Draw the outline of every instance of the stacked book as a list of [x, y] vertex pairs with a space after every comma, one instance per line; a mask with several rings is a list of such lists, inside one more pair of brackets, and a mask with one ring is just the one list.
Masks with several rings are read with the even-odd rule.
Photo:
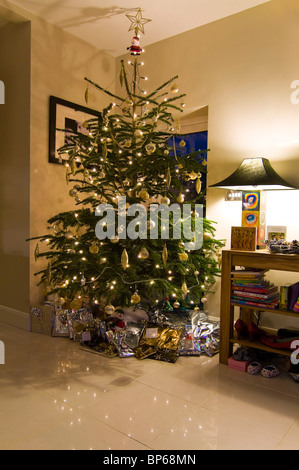
[[240, 270], [233, 270], [231, 274], [232, 276], [232, 294], [231, 299], [233, 303], [237, 303], [241, 305], [255, 306], [260, 309], [264, 308], [267, 309], [274, 309], [278, 308], [280, 300], [280, 293], [278, 287], [266, 280], [265, 275], [268, 270], [264, 269], [244, 269]]

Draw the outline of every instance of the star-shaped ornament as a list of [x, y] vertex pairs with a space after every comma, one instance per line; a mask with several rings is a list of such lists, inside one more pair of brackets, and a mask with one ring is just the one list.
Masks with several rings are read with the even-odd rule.
[[141, 31], [144, 35], [144, 25], [152, 20], [150, 19], [146, 19], [142, 17], [142, 13], [141, 8], [139, 8], [136, 14], [136, 16], [128, 15], [126, 15], [127, 17], [131, 22], [132, 23], [128, 31], [135, 30], [136, 37], [138, 35], [138, 31]]

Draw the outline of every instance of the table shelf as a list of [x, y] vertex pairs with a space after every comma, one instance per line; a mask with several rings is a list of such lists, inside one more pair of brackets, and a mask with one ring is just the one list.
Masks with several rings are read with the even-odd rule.
[[287, 310], [261, 308], [256, 306], [246, 305], [231, 301], [231, 293], [232, 289], [231, 276], [232, 270], [239, 266], [250, 268], [256, 268], [294, 272], [299, 272], [299, 255], [289, 255], [277, 253], [272, 253], [262, 250], [258, 250], [254, 252], [248, 252], [236, 250], [223, 250], [222, 255], [221, 294], [220, 325], [220, 353], [219, 357], [220, 363], [227, 364], [228, 358], [232, 355], [234, 342], [246, 347], [250, 347], [285, 356], [291, 356], [291, 351], [285, 349], [271, 348], [258, 341], [251, 342], [246, 339], [238, 339], [234, 332], [234, 313], [235, 307], [252, 311], [265, 312], [299, 318], [299, 314], [295, 312]]

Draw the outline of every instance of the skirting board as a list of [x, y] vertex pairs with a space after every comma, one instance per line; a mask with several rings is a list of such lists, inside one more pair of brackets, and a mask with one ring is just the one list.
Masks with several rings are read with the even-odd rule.
[[7, 307], [0, 305], [0, 322], [2, 322], [21, 329], [28, 331], [30, 331], [30, 314], [28, 313], [17, 310]]

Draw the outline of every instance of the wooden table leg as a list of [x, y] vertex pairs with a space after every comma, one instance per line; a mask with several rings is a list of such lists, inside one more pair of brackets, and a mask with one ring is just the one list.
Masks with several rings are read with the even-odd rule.
[[228, 364], [228, 359], [232, 353], [233, 345], [230, 341], [233, 331], [233, 307], [231, 307], [231, 259], [230, 252], [224, 251], [222, 254], [222, 262], [221, 285], [221, 294], [220, 317], [220, 347], [219, 351], [220, 357], [220, 363], [224, 364]]

